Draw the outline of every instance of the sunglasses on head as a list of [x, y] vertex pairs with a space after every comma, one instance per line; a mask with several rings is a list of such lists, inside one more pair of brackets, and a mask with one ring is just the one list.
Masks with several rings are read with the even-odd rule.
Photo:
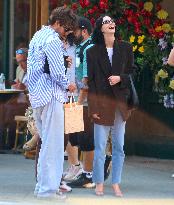
[[18, 49], [17, 51], [16, 49], [16, 54], [27, 54], [25, 53], [27, 52], [22, 49]]
[[116, 22], [112, 19], [108, 20], [104, 20], [102, 23], [102, 25], [105, 24], [115, 23]]

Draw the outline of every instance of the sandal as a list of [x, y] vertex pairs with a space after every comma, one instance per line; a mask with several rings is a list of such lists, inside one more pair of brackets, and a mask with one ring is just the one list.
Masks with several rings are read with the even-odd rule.
[[97, 196], [103, 196], [104, 195], [103, 188], [104, 190], [103, 184], [96, 184], [95, 193]]
[[112, 184], [112, 188], [114, 192], [114, 195], [117, 197], [123, 197], [123, 193], [122, 193], [118, 184], [114, 184], [113, 186]]
[[30, 140], [23, 145], [23, 149], [26, 151], [30, 151], [35, 149], [37, 145], [38, 140], [34, 137], [33, 136]]

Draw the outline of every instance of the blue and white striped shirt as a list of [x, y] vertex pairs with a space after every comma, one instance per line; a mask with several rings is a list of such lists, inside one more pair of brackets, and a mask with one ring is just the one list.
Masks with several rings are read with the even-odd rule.
[[[65, 70], [63, 54], [63, 49], [61, 40], [59, 39], [59, 35], [55, 31], [55, 30], [48, 26], [43, 26], [42, 29], [35, 33], [29, 45], [28, 57], [27, 62], [27, 76], [29, 95], [32, 108], [35, 108], [46, 105], [54, 97], [60, 102], [64, 103], [67, 99], [67, 93], [66, 89], [68, 88], [69, 82], [65, 74]], [[44, 73], [44, 67], [46, 55], [48, 60], [49, 66], [50, 74]]]

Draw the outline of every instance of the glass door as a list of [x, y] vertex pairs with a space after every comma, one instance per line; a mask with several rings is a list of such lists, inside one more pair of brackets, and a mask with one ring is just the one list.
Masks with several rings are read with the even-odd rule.
[[30, 0], [14, 0], [10, 2], [10, 29], [9, 48], [9, 57], [10, 61], [9, 66], [9, 79], [12, 80], [15, 78], [16, 70], [17, 66], [15, 56], [15, 51], [20, 48], [25, 47], [29, 48], [28, 47], [29, 37], [29, 31], [30, 11]]

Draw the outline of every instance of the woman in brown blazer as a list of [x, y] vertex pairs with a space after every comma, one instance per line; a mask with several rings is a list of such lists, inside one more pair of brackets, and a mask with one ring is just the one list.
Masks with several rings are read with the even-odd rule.
[[104, 194], [104, 169], [105, 149], [108, 135], [111, 129], [112, 141], [112, 186], [115, 196], [122, 197], [123, 195], [119, 186], [121, 179], [121, 174], [125, 156], [123, 148], [124, 142], [125, 127], [126, 121], [130, 115], [131, 109], [128, 105], [128, 101], [130, 94], [130, 85], [129, 74], [132, 74], [133, 70], [133, 54], [132, 47], [129, 43], [122, 41], [118, 41], [116, 38], [116, 26], [114, 21], [108, 15], [100, 18], [96, 21], [96, 26], [93, 33], [93, 41], [95, 45], [87, 50], [88, 79], [89, 93], [88, 100], [89, 112], [94, 122], [94, 131], [95, 147], [93, 167], [93, 180], [96, 184], [95, 194], [100, 196]]

